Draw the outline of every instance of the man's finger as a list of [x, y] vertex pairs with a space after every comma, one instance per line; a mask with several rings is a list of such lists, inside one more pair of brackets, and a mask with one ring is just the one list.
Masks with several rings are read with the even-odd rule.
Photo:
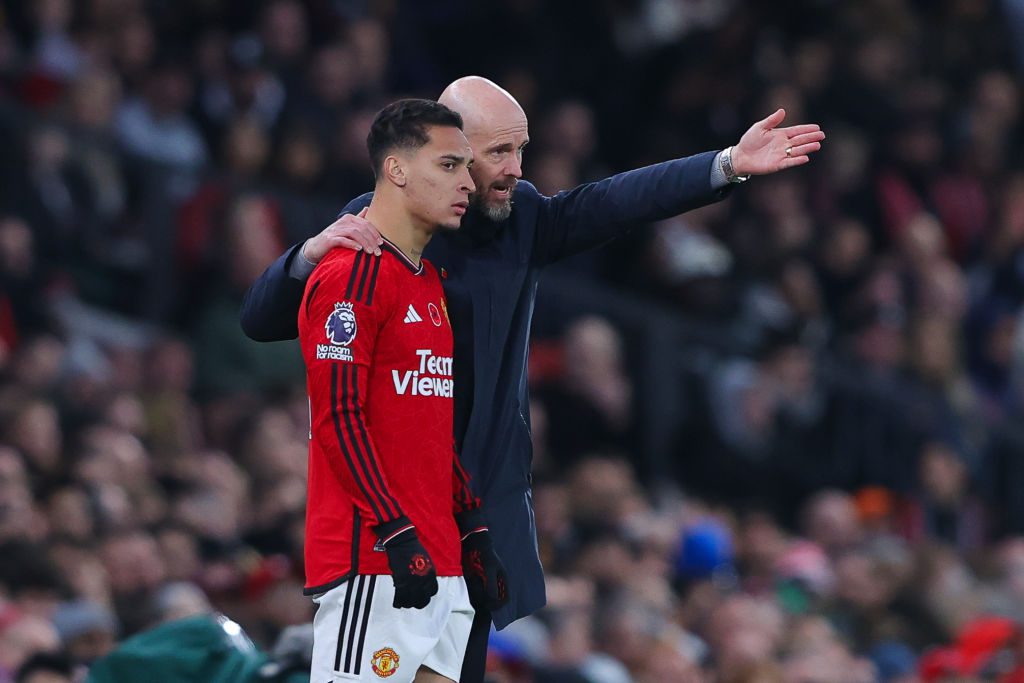
[[791, 168], [805, 164], [810, 160], [808, 156], [794, 156], [783, 159], [779, 166], [780, 170]]
[[358, 220], [349, 221], [353, 224], [367, 230], [371, 241], [366, 243], [366, 246], [378, 245], [383, 244], [383, 240], [375, 226], [370, 222], [365, 219], [369, 207], [366, 207], [354, 218]]
[[349, 225], [344, 228], [344, 234], [359, 243], [367, 252], [379, 254], [379, 246], [382, 242], [376, 229], [368, 222], [364, 220], [354, 221]]
[[368, 221], [364, 221], [366, 226], [368, 227], [371, 233], [371, 236], [376, 244], [379, 245], [383, 244], [383, 239], [379, 231], [373, 223]]
[[820, 142], [825, 139], [825, 133], [818, 131], [789, 137], [787, 141], [787, 146], [793, 147], [794, 149], [800, 146], [811, 143]]
[[373, 224], [364, 220], [359, 225], [360, 234], [365, 236], [366, 242], [365, 241], [366, 246], [375, 248], [383, 243], [383, 239], [379, 232]]
[[780, 131], [786, 134], [787, 138], [791, 139], [794, 137], [811, 133], [821, 132], [821, 127], [817, 124], [801, 124], [780, 129]]
[[760, 127], [764, 130], [772, 130], [781, 124], [785, 117], [785, 109], [780, 108], [760, 122]]
[[360, 243], [346, 236], [340, 235], [336, 236], [330, 236], [328, 243], [331, 248], [345, 248], [357, 251], [362, 251], [363, 247]]
[[380, 251], [379, 247], [380, 243], [376, 232], [377, 231], [363, 227], [359, 232], [357, 238], [367, 252], [379, 255]]
[[806, 156], [821, 149], [821, 144], [818, 142], [812, 142], [804, 145], [794, 146], [791, 151], [790, 156], [795, 157]]
[[380, 245], [383, 243], [378, 234], [375, 230], [370, 230], [370, 231], [362, 234], [364, 247], [367, 251], [376, 255], [381, 255]]
[[371, 237], [372, 230], [362, 223], [353, 222], [339, 231], [338, 235], [347, 237], [358, 243], [366, 250], [371, 251], [376, 248], [376, 240]]

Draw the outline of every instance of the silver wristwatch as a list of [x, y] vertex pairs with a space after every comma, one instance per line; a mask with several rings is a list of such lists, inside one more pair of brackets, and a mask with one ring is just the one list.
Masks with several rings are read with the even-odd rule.
[[737, 175], [732, 164], [732, 153], [733, 147], [731, 146], [724, 149], [719, 156], [721, 169], [727, 181], [736, 184], [747, 181], [751, 175]]

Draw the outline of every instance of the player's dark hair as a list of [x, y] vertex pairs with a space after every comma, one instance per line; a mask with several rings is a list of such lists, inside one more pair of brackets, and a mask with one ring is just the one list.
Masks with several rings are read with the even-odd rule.
[[423, 99], [403, 99], [388, 105], [378, 112], [371, 126], [367, 139], [367, 146], [375, 176], [379, 176], [384, 160], [390, 152], [396, 149], [416, 149], [427, 144], [430, 140], [428, 128], [434, 126], [455, 127], [462, 131], [463, 123], [461, 115], [447, 107], [435, 101]]

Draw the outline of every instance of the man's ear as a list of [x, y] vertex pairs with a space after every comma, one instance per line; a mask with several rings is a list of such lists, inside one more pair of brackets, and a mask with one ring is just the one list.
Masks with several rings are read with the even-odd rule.
[[407, 180], [405, 166], [402, 160], [395, 156], [387, 156], [383, 163], [383, 168], [385, 176], [392, 183], [399, 187], [405, 187]]

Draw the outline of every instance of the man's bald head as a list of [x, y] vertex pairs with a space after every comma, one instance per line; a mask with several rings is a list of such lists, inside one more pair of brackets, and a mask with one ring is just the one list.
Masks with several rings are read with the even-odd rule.
[[496, 127], [500, 129], [518, 123], [526, 124], [526, 114], [514, 97], [507, 91], [492, 81], [481, 76], [467, 76], [455, 80], [443, 92], [437, 101], [462, 115], [467, 134], [472, 131], [483, 132]]
[[499, 221], [507, 219], [511, 211], [512, 193], [518, 180], [522, 175], [522, 152], [529, 139], [527, 117], [522, 108], [511, 94], [490, 80], [479, 76], [467, 76], [454, 81], [444, 90], [438, 101], [461, 115], [464, 122], [464, 132], [474, 152], [474, 164], [471, 171], [477, 189], [472, 201], [490, 220]]

